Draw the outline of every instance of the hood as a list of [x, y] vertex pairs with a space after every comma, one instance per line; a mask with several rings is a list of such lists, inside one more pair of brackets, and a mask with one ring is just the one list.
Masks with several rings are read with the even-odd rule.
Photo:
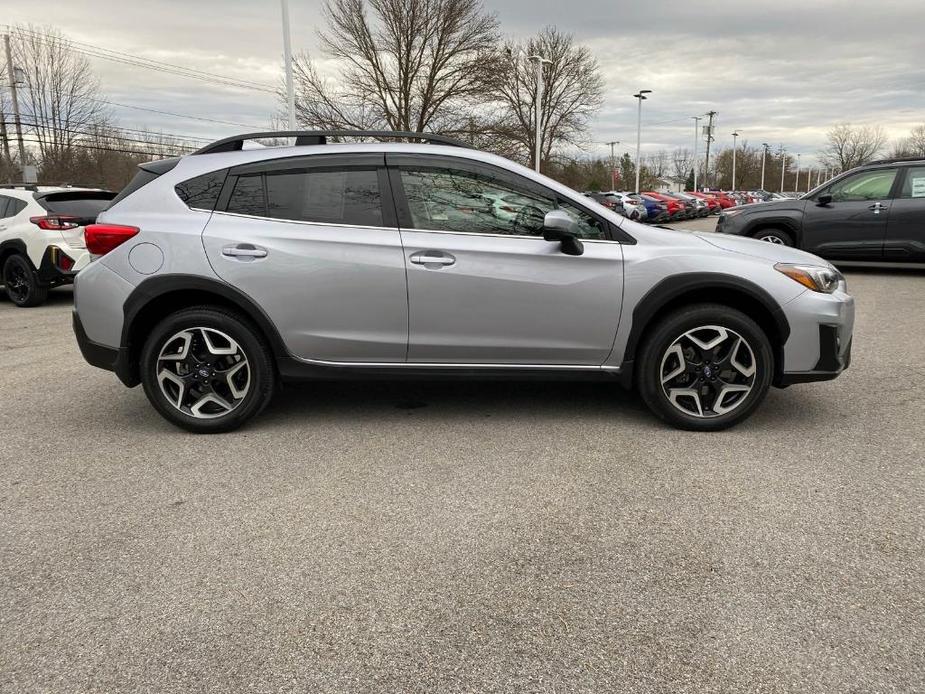
[[727, 251], [764, 259], [772, 262], [795, 263], [808, 264], [827, 267], [831, 267], [830, 263], [810, 253], [790, 247], [766, 242], [747, 237], [716, 233], [697, 233], [696, 236], [713, 246]]

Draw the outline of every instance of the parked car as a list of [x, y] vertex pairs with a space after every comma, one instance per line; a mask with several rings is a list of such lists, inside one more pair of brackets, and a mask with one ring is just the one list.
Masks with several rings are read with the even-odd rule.
[[668, 211], [668, 207], [667, 203], [655, 199], [644, 195], [635, 194], [646, 208], [646, 221], [650, 223], [660, 223], [670, 221], [671, 217]]
[[687, 207], [683, 202], [666, 195], [650, 191], [643, 191], [642, 196], [662, 202], [666, 204], [669, 216], [671, 221], [675, 221], [689, 218]]
[[15, 306], [32, 307], [43, 304], [50, 288], [71, 283], [74, 277], [90, 260], [84, 241], [84, 226], [95, 221], [98, 213], [104, 209], [116, 195], [112, 192], [96, 189], [59, 186], [39, 186], [31, 184], [0, 184], [0, 276], [8, 297]]
[[893, 160], [877, 161], [841, 174], [797, 200], [785, 200], [769, 205], [758, 205], [725, 211], [718, 220], [717, 231], [727, 234], [747, 236], [776, 244], [801, 248], [828, 259], [846, 261], [853, 260], [925, 263], [925, 160]]
[[615, 191], [611, 191], [606, 194], [614, 196], [622, 201], [624, 215], [635, 221], [645, 221], [648, 216], [647, 208], [642, 200], [637, 195], [629, 193]]
[[595, 200], [595, 201], [622, 216], [626, 216], [624, 210], [622, 200], [616, 196], [610, 193], [593, 192], [584, 193], [585, 195]]
[[[245, 151], [245, 140], [278, 136], [264, 132], [220, 140], [186, 157], [144, 164], [129, 188], [85, 231], [88, 248], [97, 258], [76, 277], [73, 326], [81, 352], [91, 364], [114, 371], [126, 386], [141, 384], [154, 409], [177, 426], [203, 433], [232, 430], [263, 411], [281, 381], [387, 376], [582, 377], [612, 379], [637, 388], [652, 411], [675, 426], [696, 430], [719, 430], [746, 418], [761, 402], [770, 386], [833, 378], [848, 366], [855, 306], [841, 275], [824, 260], [791, 248], [715, 234], [648, 229], [521, 165], [437, 135], [418, 143], [328, 144], [326, 133], [301, 133], [295, 146]], [[483, 196], [516, 192], [526, 202], [513, 220], [499, 219]], [[421, 133], [393, 133], [394, 137], [424, 139]], [[382, 137], [382, 133], [355, 132], [352, 137]]]
[[710, 212], [709, 206], [706, 200], [681, 192], [675, 192], [666, 194], [682, 201], [688, 206], [691, 213], [691, 217], [702, 218], [708, 216]]
[[721, 212], [722, 208], [718, 200], [712, 196], [701, 193], [697, 191], [685, 191], [685, 194], [689, 195], [703, 201], [708, 206], [708, 214], [718, 214]]

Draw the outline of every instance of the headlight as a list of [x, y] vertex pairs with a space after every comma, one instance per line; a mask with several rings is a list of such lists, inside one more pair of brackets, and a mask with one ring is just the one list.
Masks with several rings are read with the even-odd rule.
[[774, 266], [776, 270], [784, 274], [813, 291], [830, 294], [834, 292], [844, 280], [843, 276], [836, 270], [831, 267], [807, 265], [778, 263]]

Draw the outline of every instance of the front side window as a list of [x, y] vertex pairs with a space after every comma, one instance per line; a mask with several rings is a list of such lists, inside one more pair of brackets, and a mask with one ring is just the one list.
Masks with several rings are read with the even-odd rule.
[[278, 219], [357, 226], [383, 226], [382, 209], [377, 170], [373, 169], [341, 169], [337, 170], [314, 170], [291, 172], [267, 173], [266, 177], [268, 212], [267, 216]]
[[882, 200], [888, 198], [898, 169], [877, 169], [852, 175], [835, 183], [829, 188], [828, 192], [836, 202]]
[[898, 197], [905, 199], [919, 199], [925, 201], [925, 167], [910, 167], [906, 173], [906, 177]]
[[402, 167], [401, 176], [413, 228], [427, 230], [527, 236], [542, 236], [545, 214], [554, 209], [563, 209], [576, 219], [578, 236], [589, 239], [601, 239], [605, 237], [601, 224], [597, 219], [568, 203], [559, 204], [553, 194], [547, 195], [520, 189], [506, 182], [481, 173], [441, 168]]

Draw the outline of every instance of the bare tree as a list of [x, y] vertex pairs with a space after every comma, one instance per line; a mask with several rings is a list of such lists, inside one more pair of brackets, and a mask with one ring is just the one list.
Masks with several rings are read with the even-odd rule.
[[296, 111], [298, 122], [311, 127], [372, 129], [376, 128], [419, 132], [429, 130], [449, 131], [466, 125], [475, 104], [486, 99], [498, 74], [498, 23], [495, 17], [485, 12], [479, 0], [327, 0], [323, 10], [328, 28], [320, 32], [322, 52], [335, 63], [340, 73], [337, 78], [327, 78], [307, 53], [296, 56], [293, 66], [297, 92]]
[[694, 164], [694, 159], [691, 150], [684, 148], [678, 148], [673, 151], [671, 159], [673, 176], [674, 180], [680, 183], [684, 183], [688, 178], [692, 171]]
[[537, 35], [522, 43], [509, 43], [505, 49], [507, 60], [505, 70], [496, 81], [495, 96], [502, 109], [496, 131], [504, 135], [514, 146], [523, 161], [531, 160], [536, 144], [536, 95], [538, 84], [535, 63], [527, 60], [527, 56], [538, 55], [552, 61], [543, 70], [543, 96], [540, 109], [543, 127], [542, 140], [543, 144], [542, 159], [548, 160], [555, 148], [564, 144], [581, 145], [590, 120], [603, 101], [603, 82], [597, 62], [587, 47], [575, 45], [573, 37], [547, 26]]
[[820, 160], [828, 166], [844, 171], [866, 163], [874, 158], [883, 148], [886, 143], [886, 136], [881, 126], [863, 126], [853, 127], [847, 123], [840, 123], [831, 128], [827, 134], [827, 144], [819, 154]]
[[99, 98], [99, 82], [91, 69], [87, 58], [71, 49], [69, 42], [56, 29], [18, 26], [14, 28], [11, 36], [14, 62], [24, 70], [25, 88], [20, 91], [20, 106], [25, 129], [29, 132], [43, 162], [65, 164], [73, 154], [73, 144], [83, 136], [87, 128], [102, 123], [106, 118], [106, 110]]
[[909, 136], [901, 140], [894, 146], [892, 154], [895, 157], [925, 157], [925, 124], [913, 127]]

